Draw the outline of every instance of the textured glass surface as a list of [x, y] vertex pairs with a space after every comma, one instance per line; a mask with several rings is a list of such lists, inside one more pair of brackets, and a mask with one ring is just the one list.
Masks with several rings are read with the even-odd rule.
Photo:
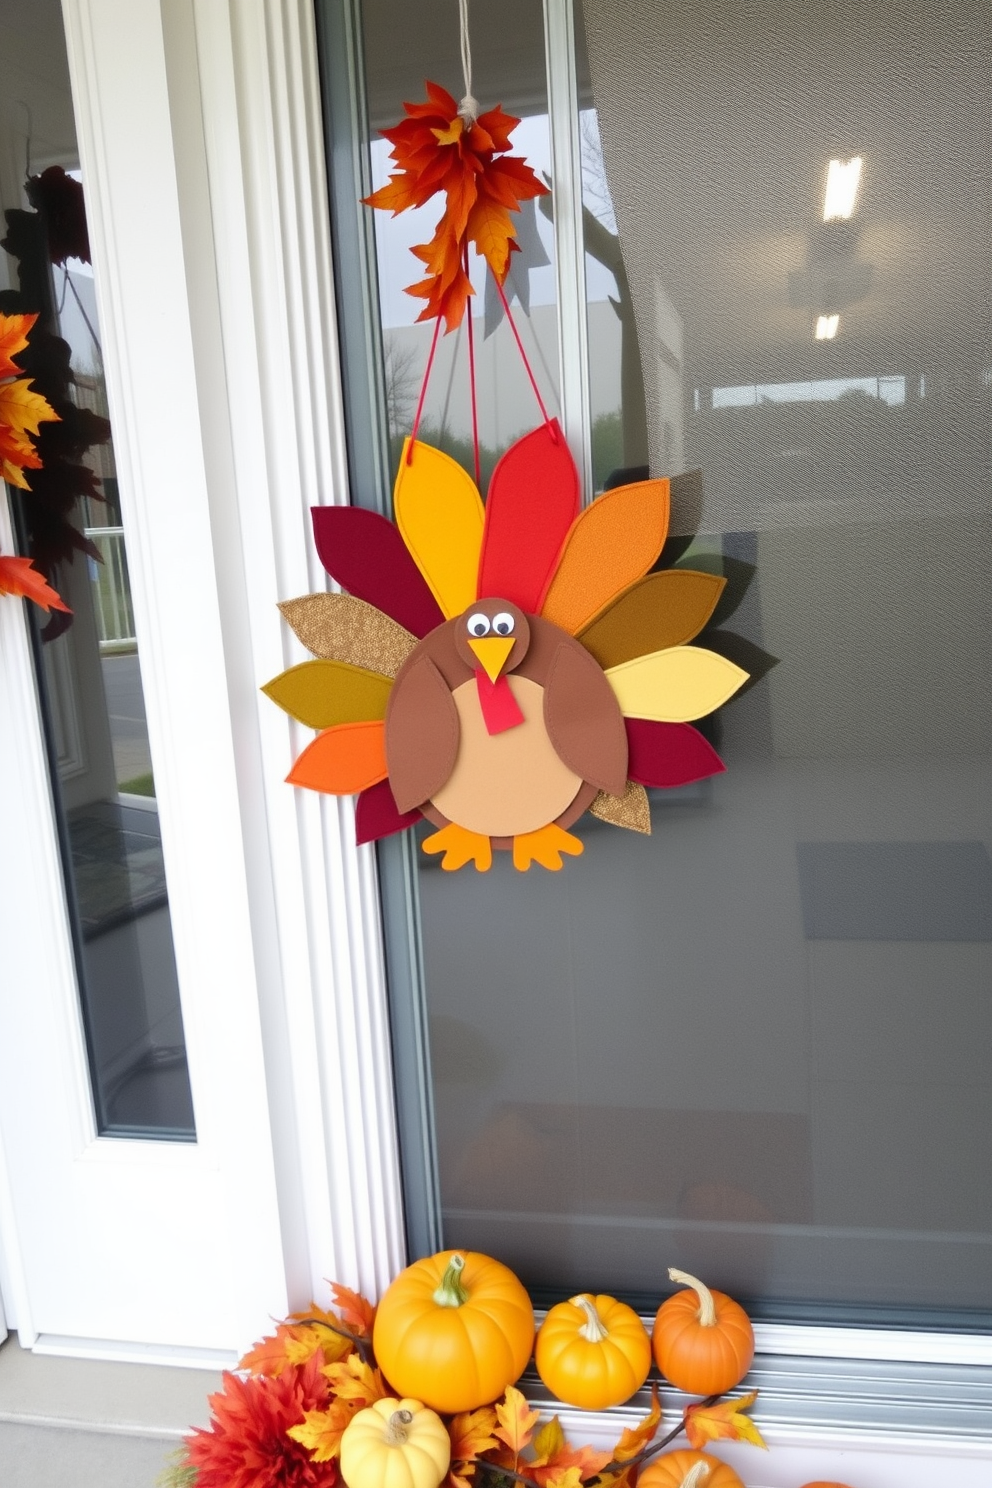
[[[585, 855], [557, 873], [517, 874], [501, 854], [490, 874], [446, 873], [420, 855], [420, 893], [445, 1243], [498, 1253], [534, 1287], [565, 1295], [579, 1287], [657, 1296], [674, 1264], [777, 1313], [867, 1321], [919, 1316], [964, 1325], [992, 1303], [991, 937], [992, 933], [989, 598], [992, 583], [989, 73], [992, 12], [979, 4], [690, 5], [584, 0], [578, 37], [596, 488], [646, 463], [655, 476], [702, 469], [704, 509], [673, 514], [686, 565], [721, 570], [729, 579], [720, 627], [749, 641], [760, 680], [722, 711], [712, 734], [728, 771], [710, 783], [652, 794], [653, 835], [648, 839], [584, 818]], [[534, 66], [521, 45], [536, 6], [499, 10], [505, 46], [479, 96], [513, 102], [517, 75]], [[863, 161], [851, 216], [823, 221], [829, 161]], [[455, 33], [431, 7], [408, 6], [441, 51]]]
[[92, 267], [86, 260], [86, 231], [60, 5], [55, 0], [5, 1], [0, 7], [0, 90], [7, 104], [0, 117], [4, 167], [0, 183], [7, 233], [0, 261], [0, 312], [38, 314], [22, 366], [60, 414], [60, 423], [41, 426], [42, 470], [26, 472], [32, 489], [13, 493], [22, 549], [57, 587], [73, 614], [32, 610], [39, 691], [47, 729], [54, 803], [61, 843], [97, 1126], [102, 1134], [192, 1140], [194, 1125], [156, 797], [137, 646], [123, 521], [107, 413], [102, 347]]

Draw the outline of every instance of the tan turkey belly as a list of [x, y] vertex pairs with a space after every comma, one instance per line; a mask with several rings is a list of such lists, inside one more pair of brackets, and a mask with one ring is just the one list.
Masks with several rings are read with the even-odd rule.
[[554, 821], [573, 801], [583, 781], [557, 757], [545, 728], [543, 714], [544, 688], [528, 679], [510, 676], [509, 685], [526, 721], [494, 736], [487, 732], [481, 709], [475, 680], [463, 684], [452, 692], [460, 723], [460, 743], [453, 771], [442, 789], [432, 799], [432, 804], [449, 820], [477, 833], [493, 837], [510, 837], [532, 832]]

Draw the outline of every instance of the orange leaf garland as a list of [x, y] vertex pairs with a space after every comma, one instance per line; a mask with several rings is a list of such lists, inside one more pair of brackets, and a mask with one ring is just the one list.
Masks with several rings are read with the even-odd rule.
[[554, 1416], [539, 1431], [533, 1441], [534, 1459], [528, 1463], [527, 1472], [542, 1488], [570, 1488], [572, 1480], [571, 1475], [577, 1475], [577, 1481], [595, 1476], [611, 1459], [611, 1453], [596, 1450], [590, 1446], [571, 1447], [566, 1440], [558, 1418]]
[[468, 1412], [456, 1414], [448, 1425], [449, 1436], [451, 1441], [451, 1467], [446, 1482], [447, 1488], [469, 1488], [469, 1479], [474, 1475], [476, 1459], [486, 1452], [498, 1448], [499, 1442], [493, 1434], [497, 1419], [494, 1409], [487, 1406]]
[[28, 334], [38, 318], [36, 314], [26, 314], [6, 315], [0, 314], [0, 379], [21, 375], [21, 370], [15, 363], [15, 358], [28, 346]]
[[424, 205], [440, 192], [445, 194], [446, 206], [431, 241], [412, 250], [428, 269], [427, 277], [406, 291], [428, 302], [418, 319], [428, 320], [443, 316], [449, 331], [460, 325], [472, 287], [464, 268], [465, 245], [473, 243], [500, 282], [505, 279], [516, 234], [510, 213], [519, 210], [520, 201], [547, 194], [547, 189], [521, 157], [508, 155], [511, 132], [520, 121], [497, 106], [474, 121], [463, 119], [453, 95], [431, 81], [426, 82], [427, 102], [403, 104], [407, 117], [393, 128], [381, 131], [393, 146], [392, 158], [399, 169], [391, 175], [389, 183], [364, 200], [367, 205], [395, 213]]
[[367, 1363], [358, 1355], [354, 1353], [349, 1355], [344, 1360], [326, 1365], [322, 1371], [337, 1399], [353, 1401], [364, 1408], [388, 1396], [389, 1392], [378, 1369]]
[[331, 1282], [330, 1287], [334, 1302], [340, 1313], [341, 1319], [347, 1328], [356, 1335], [362, 1337], [371, 1337], [376, 1308], [364, 1296], [343, 1285]]
[[0, 594], [21, 596], [34, 602], [47, 612], [52, 609], [72, 613], [56, 591], [33, 565], [29, 559], [21, 557], [0, 557]]
[[307, 1411], [302, 1423], [288, 1427], [287, 1433], [290, 1438], [304, 1446], [311, 1452], [312, 1460], [318, 1463], [330, 1461], [339, 1457], [342, 1434], [358, 1410], [357, 1404], [337, 1398], [326, 1411]]
[[711, 1405], [689, 1406], [685, 1413], [685, 1433], [692, 1447], [698, 1450], [703, 1448], [707, 1442], [722, 1439], [743, 1440], [764, 1449], [766, 1445], [757, 1428], [744, 1412], [752, 1406], [758, 1394], [756, 1389], [746, 1395]]

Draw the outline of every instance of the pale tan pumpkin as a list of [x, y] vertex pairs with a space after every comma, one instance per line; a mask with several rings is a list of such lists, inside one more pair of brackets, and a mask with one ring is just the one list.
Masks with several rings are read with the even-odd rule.
[[348, 1488], [438, 1488], [450, 1466], [450, 1438], [444, 1423], [435, 1412], [413, 1399], [384, 1398], [357, 1413], [348, 1424], [341, 1438], [341, 1471]]

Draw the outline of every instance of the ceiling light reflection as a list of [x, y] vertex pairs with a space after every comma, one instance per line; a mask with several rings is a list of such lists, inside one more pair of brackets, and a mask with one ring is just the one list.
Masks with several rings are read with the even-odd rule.
[[858, 156], [846, 161], [831, 159], [829, 163], [824, 202], [823, 217], [824, 222], [849, 219], [853, 214], [862, 166], [862, 157]]
[[820, 340], [835, 339], [839, 325], [839, 314], [835, 314], [818, 316], [814, 331], [815, 339]]

